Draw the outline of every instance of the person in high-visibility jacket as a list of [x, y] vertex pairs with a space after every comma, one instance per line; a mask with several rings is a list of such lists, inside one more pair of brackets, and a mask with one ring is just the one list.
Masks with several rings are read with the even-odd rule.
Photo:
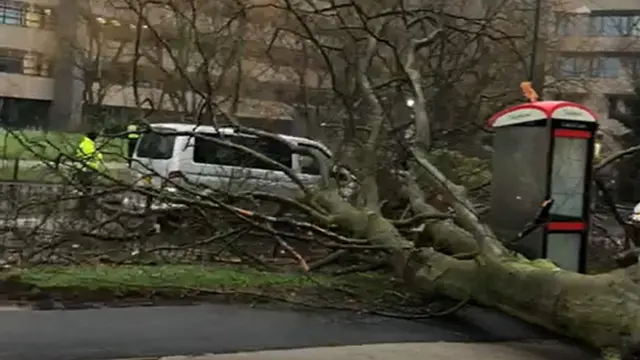
[[92, 192], [92, 186], [97, 185], [93, 183], [99, 172], [103, 170], [102, 155], [96, 147], [95, 141], [98, 136], [96, 132], [88, 132], [83, 137], [79, 143], [76, 151], [77, 169], [75, 176], [75, 180], [84, 188], [84, 195], [78, 199], [76, 208], [77, 214], [81, 218], [91, 219], [95, 220], [95, 215], [94, 206], [91, 194]]
[[128, 142], [127, 146], [128, 156], [128, 163], [129, 167], [131, 167], [133, 155], [139, 139], [139, 134], [137, 133], [138, 129], [138, 125], [132, 124], [127, 126], [127, 136]]
[[596, 132], [596, 134], [594, 144], [593, 160], [594, 164], [598, 163], [603, 159], [602, 148], [603, 135], [599, 132]]
[[97, 132], [89, 132], [81, 139], [76, 152], [76, 157], [80, 165], [78, 175], [80, 182], [84, 185], [90, 185], [95, 174], [97, 172], [101, 170], [102, 162], [103, 158], [101, 153], [97, 149], [95, 143], [97, 136]]

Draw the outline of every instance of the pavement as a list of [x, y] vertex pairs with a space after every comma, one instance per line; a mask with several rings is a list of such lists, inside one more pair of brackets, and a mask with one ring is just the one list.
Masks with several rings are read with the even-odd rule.
[[455, 359], [474, 360], [550, 360], [554, 359], [571, 360], [586, 360], [591, 359], [583, 354], [574, 351], [565, 345], [554, 342], [531, 343], [515, 342], [507, 342], [505, 343], [402, 343], [363, 345], [335, 347], [325, 347], [285, 350], [250, 352], [218, 355], [208, 354], [197, 356], [176, 356], [160, 358], [162, 360], [303, 360], [413, 360], [417, 359], [440, 360], [451, 360]]
[[[8, 311], [0, 312], [0, 359], [23, 360], [92, 360], [137, 358], [154, 359], [175, 355], [219, 354], [208, 358], [214, 360], [296, 358], [295, 351], [286, 356], [273, 352], [241, 356], [241, 352], [396, 343], [386, 352], [407, 351], [413, 360], [417, 351], [425, 351], [431, 360], [454, 356], [465, 359], [479, 351], [463, 344], [481, 343], [485, 353], [498, 352], [503, 358], [492, 355], [482, 359], [537, 360], [542, 359], [589, 360], [592, 355], [572, 345], [558, 342], [552, 335], [517, 320], [493, 311], [470, 307], [452, 316], [413, 321], [340, 312], [297, 312], [285, 310], [252, 308], [246, 305], [210, 305], [88, 309], [90, 310]], [[523, 357], [528, 350], [524, 347], [513, 347], [507, 343], [545, 344], [551, 341], [566, 353], [559, 357]], [[357, 348], [343, 348], [344, 358], [381, 359], [382, 351], [373, 350], [374, 357], [353, 357]], [[339, 359], [338, 354], [324, 351], [309, 359]], [[502, 342], [491, 347], [488, 343]], [[232, 357], [220, 354], [238, 354]]]

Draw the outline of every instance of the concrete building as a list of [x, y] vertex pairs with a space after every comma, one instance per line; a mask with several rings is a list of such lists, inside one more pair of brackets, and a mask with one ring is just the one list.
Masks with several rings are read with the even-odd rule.
[[640, 77], [640, 2], [636, 0], [565, 0], [556, 12], [553, 38], [555, 51], [554, 73], [547, 78], [547, 83], [553, 81], [558, 83], [559, 96], [565, 99], [583, 103], [596, 112], [603, 121], [602, 126], [614, 133], [621, 131], [620, 126], [609, 118], [617, 111], [625, 111], [625, 101], [632, 97], [635, 83]]
[[[156, 112], [175, 117], [187, 110], [199, 108], [202, 97], [184, 85], [175, 83], [180, 67], [202, 85], [202, 61], [190, 51], [188, 39], [179, 44], [177, 40], [186, 39], [185, 30], [178, 27], [176, 18], [167, 8], [150, 12], [140, 24], [132, 11], [113, 4], [120, 0], [1, 0], [0, 6], [0, 123], [17, 126], [43, 126], [54, 129], [74, 130], [84, 127], [87, 117], [107, 115], [112, 119], [119, 120], [133, 116], [141, 99], [148, 99], [142, 107], [148, 107], [151, 102]], [[302, 132], [295, 129], [293, 104], [300, 100], [296, 98], [303, 80], [306, 86], [321, 88], [323, 83], [320, 68], [304, 57], [300, 44], [291, 39], [279, 38], [266, 57], [266, 48], [274, 26], [267, 14], [249, 14], [248, 30], [244, 34], [242, 62], [235, 61], [233, 67], [208, 67], [215, 90], [214, 100], [220, 100], [223, 108], [231, 109], [230, 95], [239, 91], [241, 99], [233, 110], [238, 117], [254, 125], [263, 125], [287, 132]], [[133, 56], [138, 31], [142, 32], [140, 44], [140, 57], [136, 74], [137, 92], [132, 85]], [[177, 43], [173, 56], [169, 56], [166, 44], [159, 43], [154, 33], [165, 31], [174, 34], [166, 39]], [[229, 33], [226, 39], [215, 39], [212, 49], [224, 49], [234, 45], [230, 41], [238, 35]], [[197, 20], [202, 28], [215, 27], [214, 20], [203, 16]], [[211, 54], [217, 60], [222, 60], [219, 50]], [[235, 87], [239, 78], [242, 86]]]

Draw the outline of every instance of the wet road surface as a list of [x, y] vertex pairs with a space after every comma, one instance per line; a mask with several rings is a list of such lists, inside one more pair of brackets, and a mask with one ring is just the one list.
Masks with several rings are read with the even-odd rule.
[[453, 317], [412, 321], [344, 313], [316, 312], [298, 312], [231, 305], [202, 305], [198, 306], [182, 306], [94, 309], [90, 310], [12, 311], [0, 312], [0, 359], [23, 360], [88, 360], [212, 353], [229, 353], [258, 350], [399, 342], [435, 342], [516, 341], [534, 341], [552, 338], [549, 334], [509, 317], [492, 311], [471, 307], [460, 312]]

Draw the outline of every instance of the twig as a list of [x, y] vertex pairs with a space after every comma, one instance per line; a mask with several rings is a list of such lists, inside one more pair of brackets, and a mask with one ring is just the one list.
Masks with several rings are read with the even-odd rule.
[[380, 260], [376, 262], [368, 264], [367, 263], [363, 264], [354, 265], [349, 267], [336, 270], [330, 274], [336, 276], [348, 275], [346, 274], [369, 272], [379, 270], [389, 264], [385, 261]]
[[309, 271], [316, 270], [333, 263], [348, 253], [348, 251], [343, 249], [336, 251], [321, 259], [310, 264], [309, 265]]
[[454, 215], [441, 213], [439, 214], [420, 214], [408, 219], [402, 220], [396, 220], [391, 222], [397, 227], [408, 227], [416, 225], [427, 220], [443, 220], [450, 219], [454, 218]]
[[597, 173], [609, 164], [623, 157], [634, 153], [640, 151], [640, 145], [636, 145], [636, 146], [631, 147], [622, 151], [613, 154], [607, 158], [603, 159], [601, 162], [594, 167], [594, 172]]
[[308, 272], [310, 269], [307, 263], [303, 257], [292, 247], [280, 236], [278, 234], [274, 234], [274, 236], [279, 245], [282, 247], [297, 260], [299, 264], [305, 272]]

